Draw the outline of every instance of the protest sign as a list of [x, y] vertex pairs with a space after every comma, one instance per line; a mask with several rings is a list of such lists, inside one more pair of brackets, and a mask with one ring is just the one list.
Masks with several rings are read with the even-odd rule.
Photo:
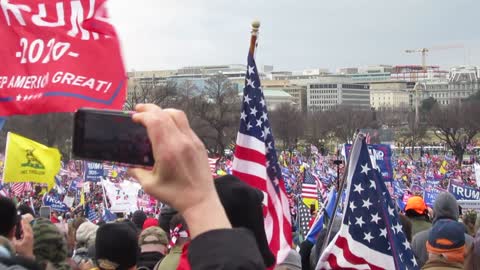
[[85, 180], [88, 181], [97, 182], [101, 180], [101, 179], [104, 175], [104, 167], [102, 163], [90, 162], [85, 162], [85, 167], [84, 165], [85, 171]]
[[43, 204], [46, 206], [50, 206], [53, 211], [62, 212], [66, 212], [70, 210], [68, 206], [63, 202], [49, 195], [45, 195], [43, 199]]
[[477, 184], [477, 186], [479, 186], [480, 188], [480, 164], [476, 163], [474, 165], [475, 176]]
[[70, 196], [65, 196], [64, 201], [63, 199], [64, 204], [71, 208], [73, 205], [74, 201], [74, 197]]
[[461, 185], [451, 182], [449, 188], [449, 192], [453, 194], [457, 200], [480, 200], [480, 190], [475, 188]]
[[106, 193], [111, 203], [110, 212], [133, 212], [138, 210], [137, 203], [138, 192], [141, 187], [138, 183], [134, 183], [129, 181], [125, 181], [121, 183], [116, 184], [106, 180], [102, 180], [102, 185], [104, 185]]
[[462, 211], [469, 210], [473, 210], [480, 214], [480, 200], [458, 200], [458, 205], [462, 207]]
[[2, 2], [0, 16], [0, 33], [2, 44], [0, 51], [2, 62], [0, 66], [0, 117], [16, 114], [34, 114], [54, 112], [73, 112], [82, 107], [121, 109], [125, 101], [126, 87], [126, 74], [120, 51], [119, 42], [113, 27], [108, 21], [105, 1], [84, 0], [70, 1], [65, 0], [49, 1], [19, 0]]
[[[375, 145], [368, 145], [368, 147], [372, 164], [375, 168], [380, 171], [382, 176], [383, 180], [389, 182], [393, 181], [393, 174], [392, 155], [391, 146], [384, 144], [379, 144]], [[352, 146], [351, 144], [345, 144], [345, 152], [347, 160], [348, 160]]]
[[436, 188], [432, 188], [432, 189], [424, 191], [424, 196], [423, 196], [425, 203], [428, 206], [433, 208], [434, 203], [439, 193], [445, 192], [445, 190], [443, 190]]

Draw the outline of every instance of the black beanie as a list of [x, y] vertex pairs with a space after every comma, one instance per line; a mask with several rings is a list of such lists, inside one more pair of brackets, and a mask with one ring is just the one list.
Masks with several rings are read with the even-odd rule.
[[164, 206], [166, 207], [161, 208], [161, 210], [159, 218], [159, 227], [163, 229], [165, 232], [169, 232], [170, 228], [170, 222], [173, 217], [179, 212], [173, 208], [169, 206]]
[[215, 186], [221, 202], [225, 210], [230, 222], [234, 228], [243, 227], [249, 229], [254, 235], [259, 249], [263, 258], [265, 265], [269, 267], [275, 264], [275, 257], [270, 250], [265, 232], [264, 223], [262, 203], [263, 199], [263, 193], [259, 190], [250, 186], [234, 176], [230, 175], [226, 175], [215, 179]]
[[136, 232], [132, 225], [124, 222], [119, 223], [110, 223], [100, 226], [97, 231], [95, 246], [95, 259], [98, 266], [102, 269], [127, 269], [136, 265], [139, 252], [138, 240]]
[[145, 221], [147, 217], [145, 213], [143, 211], [139, 210], [138, 210], [134, 212], [132, 218], [132, 222], [135, 224], [138, 229], [142, 230], [144, 221]]

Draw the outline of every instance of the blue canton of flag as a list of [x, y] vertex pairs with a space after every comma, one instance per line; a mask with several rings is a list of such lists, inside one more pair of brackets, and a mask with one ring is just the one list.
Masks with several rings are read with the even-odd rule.
[[405, 236], [392, 200], [379, 172], [373, 169], [365, 141], [360, 135], [356, 140], [350, 159], [348, 175], [347, 203], [344, 212], [343, 222], [339, 232], [323, 253], [320, 259], [316, 269], [336, 269], [341, 268], [364, 269], [418, 269], [413, 253]]

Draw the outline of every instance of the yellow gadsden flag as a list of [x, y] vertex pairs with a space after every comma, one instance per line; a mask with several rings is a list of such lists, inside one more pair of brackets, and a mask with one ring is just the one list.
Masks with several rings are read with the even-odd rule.
[[7, 134], [7, 142], [3, 178], [4, 183], [25, 182], [42, 183], [48, 185], [48, 191], [54, 186], [55, 182], [54, 177], [59, 172], [61, 155], [56, 148], [51, 148], [34, 141], [10, 132]]

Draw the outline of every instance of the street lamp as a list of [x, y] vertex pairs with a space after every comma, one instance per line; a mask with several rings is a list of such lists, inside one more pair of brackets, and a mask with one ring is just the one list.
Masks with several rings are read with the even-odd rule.
[[340, 172], [340, 165], [344, 163], [343, 162], [342, 160], [338, 158], [338, 157], [337, 155], [337, 159], [332, 162], [337, 166], [337, 188], [341, 187], [340, 186], [340, 178], [339, 180]]

